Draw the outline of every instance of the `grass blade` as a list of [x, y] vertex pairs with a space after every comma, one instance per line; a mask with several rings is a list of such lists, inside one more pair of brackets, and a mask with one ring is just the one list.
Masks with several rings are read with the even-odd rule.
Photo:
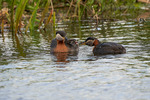
[[4, 0], [0, 0], [0, 9], [2, 9], [2, 1]]
[[53, 10], [51, 10], [51, 11], [48, 18], [46, 22], [45, 27], [46, 29], [46, 27], [50, 21], [51, 18], [53, 13]]
[[4, 42], [4, 20], [2, 19], [1, 27], [1, 31], [3, 39]]
[[50, 4], [50, 0], [48, 0], [46, 4], [45, 8], [42, 14], [41, 20], [39, 24], [39, 28], [40, 27], [45, 17], [45, 15], [47, 12]]
[[81, 14], [80, 5], [80, 1], [82, 0], [78, 0], [77, 2], [78, 10], [78, 19], [80, 22], [81, 18]]
[[26, 5], [28, 1], [29, 0], [21, 0], [16, 10], [15, 19], [15, 25], [16, 23], [15, 28], [15, 34], [17, 34], [18, 26], [21, 18]]
[[66, 15], [67, 17], [73, 4], [73, 0], [71, 2], [68, 10]]
[[16, 0], [12, 0], [12, 1], [11, 5], [12, 3], [11, 8], [11, 19], [10, 17], [11, 21], [11, 25], [12, 35], [14, 34], [14, 7]]
[[30, 25], [30, 29], [33, 30], [35, 21], [36, 20], [36, 16], [37, 10], [39, 6], [40, 2], [40, 0], [38, 0], [38, 1], [32, 14], [29, 20], [29, 22], [27, 26], [26, 27], [25, 32], [26, 34], [29, 27]]
[[54, 35], [55, 37], [56, 29], [55, 31], [55, 26], [56, 22], [55, 24], [56, 15], [55, 17], [55, 12], [53, 12], [53, 27]]

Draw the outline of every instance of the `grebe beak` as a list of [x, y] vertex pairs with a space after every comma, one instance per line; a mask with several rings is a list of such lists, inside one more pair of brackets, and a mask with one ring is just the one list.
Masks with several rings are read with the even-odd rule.
[[80, 45], [86, 45], [86, 42], [81, 42]]

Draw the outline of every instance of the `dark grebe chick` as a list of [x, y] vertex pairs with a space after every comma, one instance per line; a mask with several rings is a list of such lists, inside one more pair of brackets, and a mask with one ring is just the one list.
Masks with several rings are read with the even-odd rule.
[[93, 51], [94, 55], [99, 55], [114, 54], [121, 54], [126, 53], [126, 49], [120, 44], [119, 44], [112, 42], [106, 42], [102, 43], [96, 38], [92, 37], [88, 37], [85, 41], [85, 44], [89, 46], [94, 46]]
[[51, 41], [50, 49], [51, 47], [50, 51], [51, 53], [58, 52], [78, 52], [78, 47], [79, 49], [78, 42], [74, 39], [67, 39], [66, 35], [68, 35], [63, 31], [57, 31], [56, 34], [56, 38]]
[[74, 52], [79, 51], [79, 45], [77, 41], [78, 40], [72, 39], [67, 39], [66, 43], [65, 41], [67, 48], [68, 46], [68, 48], [70, 52]]

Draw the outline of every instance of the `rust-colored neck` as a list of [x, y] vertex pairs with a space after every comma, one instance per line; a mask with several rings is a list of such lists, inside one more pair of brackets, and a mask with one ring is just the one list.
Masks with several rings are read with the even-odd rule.
[[64, 40], [62, 41], [57, 40], [57, 44], [64, 44]]
[[93, 44], [95, 45], [93, 46], [96, 46], [100, 43], [99, 40], [95, 39]]
[[68, 52], [68, 49], [64, 42], [65, 41], [58, 41], [57, 39], [57, 45], [54, 51], [57, 52]]

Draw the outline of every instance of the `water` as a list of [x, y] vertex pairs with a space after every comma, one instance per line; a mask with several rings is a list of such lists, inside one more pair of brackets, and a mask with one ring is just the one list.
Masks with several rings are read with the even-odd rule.
[[92, 53], [92, 47], [81, 45], [79, 49], [79, 54], [76, 56], [68, 56], [64, 54], [63, 57], [57, 56], [50, 54], [50, 42], [53, 37], [53, 33], [52, 29], [47, 29], [47, 32], [41, 31], [37, 31], [30, 33], [31, 38], [26, 37], [20, 39], [19, 44], [11, 37], [11, 33], [8, 33], [5, 29], [5, 41], [0, 34], [0, 100], [43, 100], [47, 99], [56, 100], [150, 100], [150, 34], [150, 25], [146, 23], [139, 23], [132, 21], [124, 21], [126, 20], [118, 21], [114, 21], [102, 22], [98, 25], [93, 21], [88, 20], [84, 20], [80, 22], [76, 21], [59, 22], [57, 25], [56, 30], [64, 30], [68, 33], [67, 37], [77, 39], [79, 42], [84, 41], [87, 37], [91, 36], [96, 37], [101, 41], [106, 42], [116, 42], [122, 44], [126, 48], [127, 52], [126, 54], [111, 55], [99, 56], [94, 56]]

